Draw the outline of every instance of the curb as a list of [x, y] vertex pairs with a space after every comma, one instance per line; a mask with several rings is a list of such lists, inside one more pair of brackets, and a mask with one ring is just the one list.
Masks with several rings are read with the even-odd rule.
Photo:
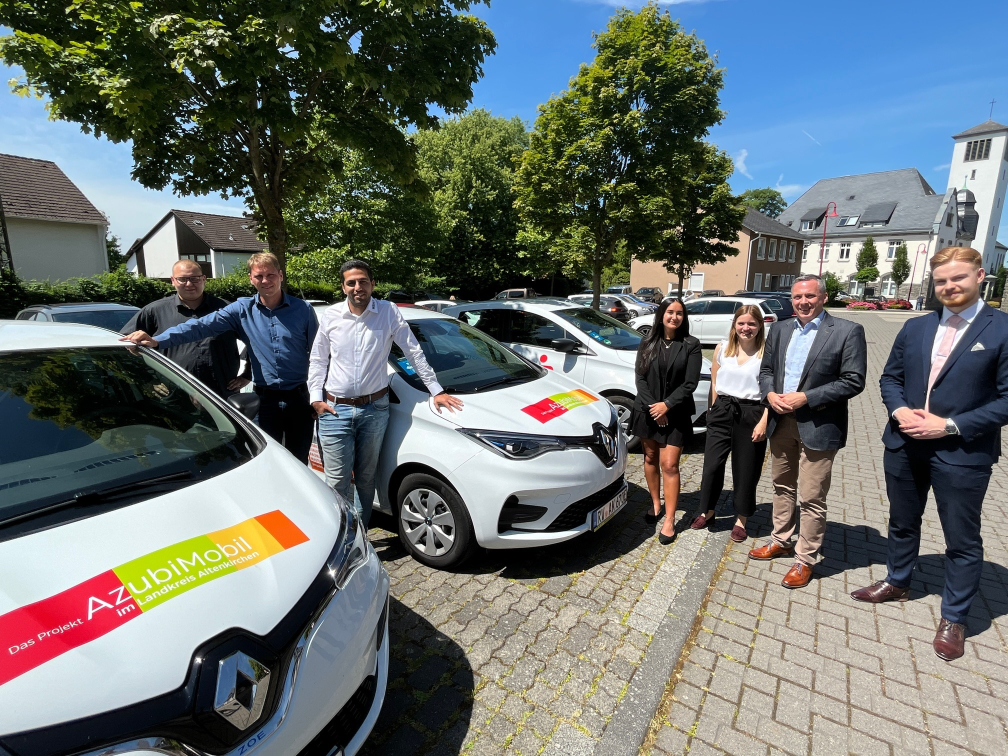
[[672, 673], [679, 661], [684, 647], [691, 634], [699, 612], [710, 587], [711, 580], [729, 545], [729, 531], [709, 535], [667, 613], [656, 631], [641, 663], [631, 680], [626, 694], [617, 706], [594, 751], [595, 756], [637, 756], [661, 701]]

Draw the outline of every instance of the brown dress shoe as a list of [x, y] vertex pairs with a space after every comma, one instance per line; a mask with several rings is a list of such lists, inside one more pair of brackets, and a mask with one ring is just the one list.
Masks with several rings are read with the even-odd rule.
[[784, 556], [791, 556], [793, 553], [793, 546], [782, 546], [772, 539], [762, 546], [754, 548], [749, 551], [749, 558], [757, 560], [770, 560]]
[[965, 625], [951, 622], [942, 617], [933, 644], [933, 648], [936, 655], [946, 661], [952, 661], [963, 656], [964, 652]]
[[850, 594], [853, 599], [858, 601], [874, 603], [881, 603], [891, 601], [898, 601], [903, 602], [907, 601], [909, 594], [909, 588], [901, 588], [893, 585], [883, 580], [875, 583], [867, 587], [856, 590]]
[[812, 566], [799, 562], [795, 562], [783, 579], [781, 585], [790, 589], [804, 588], [808, 585], [812, 577]]

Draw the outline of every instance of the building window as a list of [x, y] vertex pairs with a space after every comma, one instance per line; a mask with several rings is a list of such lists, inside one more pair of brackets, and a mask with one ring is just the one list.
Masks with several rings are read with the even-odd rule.
[[753, 291], [760, 291], [762, 284], [762, 273], [755, 273], [754, 276]]
[[210, 263], [210, 257], [208, 253], [200, 253], [198, 254], [181, 254], [179, 259], [186, 259], [195, 261], [201, 263]]
[[802, 261], [807, 261], [808, 255], [809, 243], [807, 242], [803, 244]]
[[856, 226], [858, 222], [860, 215], [854, 215], [852, 216], [845, 216], [841, 217], [837, 224], [838, 227], [849, 226]]
[[896, 248], [901, 244], [902, 244], [902, 240], [890, 240], [888, 244], [887, 255], [886, 259], [892, 261], [895, 257]]
[[771, 261], [775, 261], [777, 252], [777, 240], [775, 239], [770, 240], [768, 255], [767, 259]]
[[828, 261], [829, 257], [829, 249], [830, 245], [826, 244], [822, 248], [819, 260], [821, 262]]
[[761, 237], [758, 241], [756, 257], [759, 261], [765, 259], [765, 239]]
[[815, 219], [809, 220], [802, 221], [802, 225], [801, 230], [814, 230], [818, 227], [820, 219]]
[[838, 260], [842, 261], [850, 259], [851, 243], [841, 243], [838, 256]]
[[990, 138], [967, 142], [966, 147], [964, 160], [968, 161], [983, 160], [988, 159], [992, 140]]
[[976, 178], [976, 169], [973, 169], [971, 173], [971, 180], [975, 180]]
[[796, 256], [796, 243], [791, 241], [789, 248], [789, 262], [795, 262]]
[[950, 211], [946, 216], [946, 220], [945, 224], [946, 226], [952, 228], [952, 223], [953, 215]]

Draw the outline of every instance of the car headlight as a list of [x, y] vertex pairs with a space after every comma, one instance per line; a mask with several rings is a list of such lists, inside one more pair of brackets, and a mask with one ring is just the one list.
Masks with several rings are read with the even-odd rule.
[[354, 505], [338, 494], [334, 494], [341, 514], [340, 532], [333, 549], [327, 560], [327, 566], [337, 588], [342, 589], [355, 569], [366, 561], [368, 544], [365, 530]]
[[563, 439], [557, 437], [496, 431], [465, 429], [456, 429], [462, 434], [502, 456], [509, 459], [530, 459], [550, 451], [564, 450], [569, 447]]

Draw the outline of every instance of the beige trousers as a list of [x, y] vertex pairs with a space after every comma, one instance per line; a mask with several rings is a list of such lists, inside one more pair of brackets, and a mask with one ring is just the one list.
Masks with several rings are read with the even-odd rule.
[[830, 487], [833, 462], [838, 450], [819, 451], [808, 449], [802, 443], [793, 413], [778, 417], [777, 424], [770, 441], [774, 493], [773, 504], [773, 540], [782, 545], [788, 544], [798, 525], [798, 506], [800, 505], [800, 532], [795, 548], [796, 560], [812, 567], [817, 560], [824, 537], [826, 522], [826, 498]]

